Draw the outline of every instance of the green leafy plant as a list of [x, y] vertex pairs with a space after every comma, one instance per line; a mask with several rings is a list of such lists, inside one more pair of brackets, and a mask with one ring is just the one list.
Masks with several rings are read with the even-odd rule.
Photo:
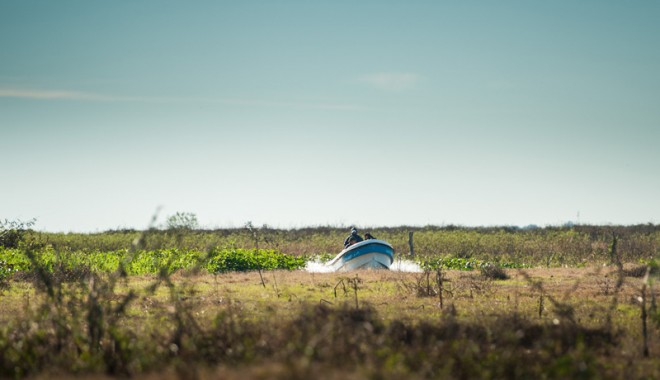
[[286, 269], [290, 270], [303, 268], [307, 260], [303, 257], [297, 257], [272, 250], [250, 250], [233, 248], [220, 250], [216, 249], [212, 250], [209, 254], [209, 260], [207, 266], [207, 270], [211, 273], [234, 271], [268, 270], [277, 269]]

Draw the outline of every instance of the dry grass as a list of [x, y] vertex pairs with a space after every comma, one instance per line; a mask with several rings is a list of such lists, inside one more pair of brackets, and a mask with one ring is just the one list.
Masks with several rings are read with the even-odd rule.
[[[119, 374], [174, 378], [359, 378], [470, 378], [546, 376], [550, 378], [647, 378], [660, 377], [660, 336], [657, 324], [651, 323], [648, 335], [649, 359], [642, 356], [639, 296], [643, 280], [632, 277], [621, 278], [619, 269], [612, 267], [507, 270], [508, 279], [495, 281], [477, 272], [444, 271], [442, 290], [432, 274], [382, 271], [360, 271], [346, 274], [279, 271], [263, 272], [264, 286], [258, 272], [194, 275], [177, 274], [167, 279], [171, 285], [154, 288], [155, 276], [130, 277], [117, 283], [114, 293], [108, 295], [108, 306], [121, 302], [131, 291], [136, 294], [120, 324], [126, 335], [144, 342], [130, 346], [135, 352], [153, 356], [138, 366], [128, 363]], [[53, 319], [36, 318], [47, 297], [28, 282], [11, 282], [11, 288], [0, 297], [0, 324], [14, 325], [35, 318], [34, 326]], [[67, 363], [45, 362], [49, 367], [30, 373], [35, 376], [69, 377]], [[78, 375], [98, 377], [108, 370], [99, 364], [75, 370]], [[159, 349], [168, 350], [175, 341], [180, 350], [164, 356]], [[543, 364], [528, 363], [524, 355]], [[441, 308], [438, 293], [443, 294], [444, 302]], [[74, 306], [75, 296], [67, 300]], [[246, 344], [242, 349], [231, 344]]]
[[[347, 282], [357, 277], [359, 281], [357, 293], [359, 305], [368, 304], [386, 319], [412, 318], [419, 320], [437, 317], [442, 311], [434, 297], [421, 297], [416, 288], [427, 285], [423, 273], [379, 271], [359, 271], [348, 274], [326, 273], [310, 273], [302, 271], [272, 271], [264, 273], [265, 288], [257, 272], [237, 272], [215, 275], [184, 276], [177, 274], [171, 277], [174, 283], [182, 286], [181, 300], [191, 307], [194, 313], [211, 315], [229, 306], [250, 312], [252, 318], [256, 320], [266, 318], [292, 318], [303, 308], [316, 304], [337, 305], [347, 304], [354, 306], [355, 290]], [[577, 306], [610, 304], [618, 276], [615, 268], [567, 268], [508, 270], [509, 280], [497, 281], [482, 277], [479, 272], [444, 271], [446, 304], [453, 304], [460, 316], [469, 319], [489, 314], [501, 314], [513, 310], [523, 313], [527, 310], [534, 310], [540, 293], [531, 282], [542, 282], [544, 294]], [[29, 282], [12, 282], [11, 290], [5, 291], [0, 308], [0, 322], [10, 320], [27, 307], [37, 305], [40, 297]], [[162, 288], [154, 294], [147, 294], [146, 290], [157, 276], [134, 276], [116, 288], [121, 295], [131, 289], [143, 295], [130, 310], [137, 315], [148, 312], [151, 307], [158, 308], [168, 302], [168, 291]], [[641, 279], [626, 278], [616, 297], [621, 305], [634, 305], [641, 285]], [[435, 279], [431, 276], [431, 285], [436, 291], [430, 296], [437, 295]], [[547, 312], [543, 317], [552, 318]]]

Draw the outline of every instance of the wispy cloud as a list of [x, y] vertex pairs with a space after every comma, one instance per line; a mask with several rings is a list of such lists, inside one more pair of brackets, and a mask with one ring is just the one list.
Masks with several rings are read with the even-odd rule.
[[64, 101], [68, 100], [79, 101], [104, 102], [123, 102], [146, 103], [202, 103], [252, 107], [275, 107], [294, 108], [317, 109], [340, 110], [357, 110], [363, 108], [357, 105], [327, 102], [281, 101], [260, 100], [256, 99], [226, 98], [198, 97], [167, 97], [115, 96], [93, 93], [63, 90], [22, 89], [10, 88], [0, 88], [0, 98], [13, 98], [39, 100], [57, 100]]
[[249, 99], [212, 98], [187, 98], [185, 99], [178, 99], [178, 101], [215, 103], [222, 104], [240, 106], [274, 107], [293, 108], [316, 109], [339, 110], [356, 110], [363, 109], [363, 107], [356, 105], [337, 103], [314, 102], [276, 101]]
[[102, 100], [99, 96], [80, 92], [56, 90], [25, 89], [4, 88], [0, 88], [0, 97], [17, 98], [44, 100]]
[[385, 72], [381, 73], [375, 73], [363, 76], [359, 78], [360, 81], [368, 84], [378, 89], [388, 91], [401, 91], [413, 88], [417, 84], [421, 77], [414, 73], [400, 73]]

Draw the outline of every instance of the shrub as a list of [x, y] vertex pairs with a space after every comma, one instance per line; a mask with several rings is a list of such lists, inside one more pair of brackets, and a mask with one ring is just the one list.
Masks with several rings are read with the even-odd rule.
[[481, 275], [486, 278], [490, 279], [501, 280], [505, 280], [510, 278], [508, 274], [500, 267], [496, 265], [492, 264], [487, 264], [481, 267]]
[[302, 257], [298, 257], [278, 252], [274, 250], [252, 250], [232, 248], [233, 249], [213, 249], [209, 254], [209, 260], [207, 266], [207, 270], [211, 273], [216, 273], [232, 271], [242, 271], [261, 270], [284, 269], [291, 270], [303, 268], [306, 263], [306, 259]]
[[3, 260], [0, 260], [0, 289], [8, 287], [10, 277], [11, 277], [16, 270], [14, 269], [13, 265], [8, 263]]
[[20, 242], [24, 241], [24, 236], [27, 231], [30, 227], [34, 225], [35, 219], [25, 222], [19, 220], [15, 221], [10, 221], [6, 219], [4, 221], [0, 221], [0, 247], [9, 248], [18, 248]]
[[199, 228], [197, 217], [194, 213], [184, 212], [178, 212], [173, 215], [168, 217], [166, 223], [166, 228], [172, 230], [193, 230]]

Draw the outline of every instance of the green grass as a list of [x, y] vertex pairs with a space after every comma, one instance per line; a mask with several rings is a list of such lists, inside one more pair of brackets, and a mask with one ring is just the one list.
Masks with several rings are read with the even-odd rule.
[[[295, 230], [278, 230], [264, 227], [250, 230], [243, 229], [206, 231], [198, 230], [180, 230], [114, 231], [91, 234], [58, 234], [29, 231], [22, 233], [23, 241], [15, 248], [0, 248], [0, 281], [9, 277], [11, 271], [29, 270], [30, 261], [24, 253], [29, 247], [48, 270], [52, 270], [54, 263], [72, 270], [79, 268], [96, 272], [112, 272], [125, 262], [124, 270], [129, 274], [153, 274], [164, 268], [170, 273], [179, 270], [201, 269], [211, 272], [302, 268], [308, 260], [328, 261], [341, 250], [344, 233], [342, 229], [325, 227]], [[439, 267], [446, 269], [473, 270], [491, 266], [502, 268], [559, 267], [581, 267], [594, 264], [611, 264], [617, 261], [643, 263], [654, 263], [660, 255], [660, 227], [645, 225], [625, 227], [616, 226], [610, 227], [586, 226], [524, 230], [508, 228], [458, 228], [454, 227], [394, 228], [375, 228], [370, 232], [392, 244], [398, 256], [419, 263], [424, 269], [433, 270]], [[408, 256], [408, 231], [414, 231], [415, 257]], [[616, 258], [612, 256], [613, 236], [617, 236]], [[263, 249], [255, 250], [256, 245]]]
[[[612, 262], [611, 249], [614, 235], [618, 238], [617, 253], [623, 262], [635, 262], [657, 258], [660, 254], [660, 226], [652, 225], [633, 226], [589, 226], [555, 227], [527, 230], [505, 227], [482, 228], [440, 227], [431, 226], [425, 227], [365, 228], [378, 238], [390, 242], [398, 254], [405, 256], [409, 253], [408, 232], [414, 232], [414, 244], [416, 257], [421, 261], [451, 258], [473, 260], [498, 264], [502, 266], [513, 265], [556, 267], [584, 265], [590, 263], [608, 263]], [[287, 230], [262, 227], [250, 230], [244, 228], [215, 230], [183, 230], [109, 231], [101, 233], [85, 234], [72, 233], [66, 234], [29, 231], [24, 234], [25, 244], [42, 247], [50, 246], [57, 251], [88, 252], [110, 252], [134, 249], [134, 241], [141, 240], [141, 250], [153, 251], [176, 248], [180, 250], [206, 252], [213, 247], [249, 249], [260, 248], [279, 252], [294, 256], [331, 258], [343, 248], [342, 243], [349, 230], [335, 227], [321, 227]]]

